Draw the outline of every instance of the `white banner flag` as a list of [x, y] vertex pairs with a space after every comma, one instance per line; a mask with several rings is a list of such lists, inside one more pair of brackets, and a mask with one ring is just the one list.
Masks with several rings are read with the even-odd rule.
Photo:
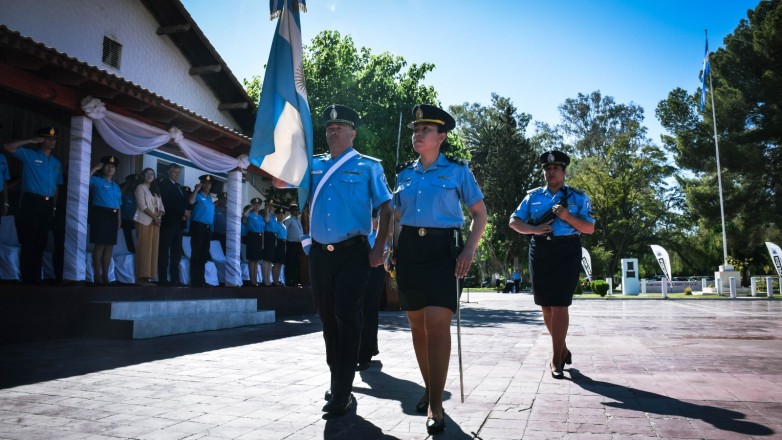
[[587, 278], [591, 281], [592, 275], [591, 259], [590, 255], [586, 249], [582, 247], [582, 256], [581, 263]]
[[765, 242], [768, 249], [771, 257], [772, 263], [776, 269], [778, 276], [782, 278], [782, 249], [777, 245], [771, 242]]
[[658, 245], [651, 245], [652, 251], [663, 272], [664, 276], [668, 279], [669, 283], [671, 280], [671, 268], [669, 255], [665, 249]]

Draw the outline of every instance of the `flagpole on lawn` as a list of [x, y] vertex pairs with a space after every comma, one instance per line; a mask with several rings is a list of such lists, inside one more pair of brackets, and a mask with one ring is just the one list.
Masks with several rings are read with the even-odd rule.
[[[704, 74], [708, 73], [712, 108], [714, 139], [716, 154], [717, 175], [719, 195], [721, 218], [723, 252], [724, 270], [732, 270], [732, 267], [728, 264], [727, 249], [727, 245], [724, 208], [723, 191], [721, 177], [721, 170], [717, 128], [716, 121], [716, 116], [714, 96], [712, 78], [710, 69], [707, 68], [708, 72], [704, 72]], [[705, 29], [706, 39], [708, 42], [708, 31]], [[706, 55], [708, 58], [708, 49]]]

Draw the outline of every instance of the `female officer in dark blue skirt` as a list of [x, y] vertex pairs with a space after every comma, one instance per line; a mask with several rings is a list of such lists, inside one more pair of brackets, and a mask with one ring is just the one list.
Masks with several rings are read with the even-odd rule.
[[188, 201], [192, 208], [190, 219], [191, 253], [190, 278], [192, 287], [205, 287], [205, 265], [210, 256], [210, 246], [215, 210], [210, 191], [214, 178], [210, 175], [203, 175], [199, 177], [200, 183], [195, 186], [193, 191], [190, 195]]
[[246, 257], [248, 261], [249, 283], [252, 286], [258, 286], [258, 262], [262, 259], [263, 247], [263, 237], [265, 226], [265, 222], [261, 212], [262, 200], [259, 198], [253, 198], [250, 205], [246, 206], [243, 211], [242, 219], [242, 223], [245, 227], [247, 232], [246, 239]]
[[275, 212], [276, 206], [270, 202], [266, 203], [264, 218], [265, 225], [264, 228], [263, 243], [262, 281], [265, 286], [271, 286], [273, 282], [272, 267], [276, 252], [277, 230], [280, 225], [277, 221]]
[[108, 275], [113, 251], [113, 247], [116, 243], [118, 230], [121, 226], [121, 191], [119, 185], [112, 180], [119, 160], [113, 156], [105, 156], [92, 169], [89, 184], [91, 195], [91, 207], [89, 220], [90, 228], [90, 243], [94, 243], [93, 256], [93, 280], [96, 285], [105, 285], [109, 283]]
[[[394, 200], [396, 218], [402, 226], [395, 255], [397, 280], [401, 307], [406, 310], [411, 329], [416, 358], [426, 386], [425, 392], [417, 406], [417, 412], [428, 412], [427, 429], [429, 433], [441, 432], [445, 426], [442, 402], [451, 350], [450, 324], [457, 307], [457, 279], [466, 276], [487, 221], [487, 215], [482, 193], [473, 175], [465, 162], [447, 157], [447, 132], [455, 128], [455, 121], [448, 113], [434, 106], [419, 104], [413, 108], [413, 121], [407, 125], [414, 130], [412, 141], [419, 158], [399, 166]], [[461, 246], [460, 230], [463, 224], [462, 203], [468, 207], [472, 218], [471, 232], [466, 242]]]
[[[591, 234], [594, 230], [594, 221], [589, 197], [581, 191], [565, 185], [566, 168], [571, 161], [565, 153], [555, 150], [541, 154], [541, 160], [546, 186], [530, 190], [510, 219], [510, 227], [521, 234], [533, 235], [529, 248], [529, 262], [532, 291], [536, 304], [541, 306], [545, 324], [552, 338], [552, 358], [549, 366], [553, 377], [558, 380], [564, 377], [564, 363], [571, 364], [572, 356], [566, 344], [566, 339], [569, 322], [568, 308], [572, 302], [572, 296], [579, 278], [581, 257], [580, 233]], [[549, 213], [550, 219], [544, 218]]]

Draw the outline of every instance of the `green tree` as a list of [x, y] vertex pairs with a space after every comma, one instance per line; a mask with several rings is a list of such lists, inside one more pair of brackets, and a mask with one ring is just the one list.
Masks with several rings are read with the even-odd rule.
[[489, 216], [489, 221], [482, 245], [482, 255], [487, 256], [493, 270], [504, 272], [513, 265], [522, 266], [513, 258], [524, 255], [526, 240], [508, 227], [509, 218], [520, 202], [527, 190], [540, 185], [543, 176], [536, 170], [537, 153], [525, 135], [531, 119], [529, 114], [518, 112], [511, 100], [492, 93], [492, 105], [484, 106], [476, 103], [453, 106], [449, 109], [457, 121], [458, 132], [471, 156], [471, 167], [484, 194]]
[[[588, 95], [579, 94], [576, 98], [567, 100], [559, 107], [563, 122], [554, 129], [556, 133], [545, 134], [547, 139], [563, 138], [562, 149], [571, 153], [573, 159], [568, 170], [568, 185], [584, 191], [590, 196], [594, 215], [597, 221], [594, 235], [583, 237], [586, 249], [599, 249], [600, 257], [594, 265], [595, 278], [615, 275], [621, 258], [631, 255], [642, 255], [648, 253], [650, 244], [659, 244], [681, 250], [681, 230], [676, 212], [682, 201], [675, 187], [667, 182], [675, 169], [667, 164], [665, 153], [646, 137], [646, 129], [643, 125], [643, 109], [635, 104], [617, 104], [612, 97], [603, 97], [598, 90]], [[605, 257], [607, 266], [598, 266]]]
[[[724, 41], [726, 46], [709, 55], [720, 157], [725, 213], [728, 254], [739, 260], [754, 259], [757, 272], [766, 259], [764, 242], [779, 238], [776, 226], [782, 217], [782, 97], [782, 0], [761, 1]], [[705, 112], [699, 110], [700, 90], [691, 95], [680, 87], [671, 91], [666, 99], [658, 104], [657, 115], [662, 125], [670, 134], [663, 137], [664, 147], [672, 153], [678, 167], [690, 171], [690, 177], [682, 180], [687, 205], [698, 225], [721, 240], [721, 218], [719, 205], [711, 99], [707, 99]], [[718, 262], [722, 262], [722, 244], [718, 248]]]

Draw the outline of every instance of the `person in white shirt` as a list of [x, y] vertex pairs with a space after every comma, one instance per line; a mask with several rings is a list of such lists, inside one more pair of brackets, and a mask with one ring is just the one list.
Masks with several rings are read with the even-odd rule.
[[287, 230], [286, 247], [285, 260], [284, 264], [285, 268], [285, 281], [287, 286], [295, 287], [301, 285], [301, 236], [304, 234], [301, 222], [299, 208], [296, 203], [290, 205], [290, 215], [283, 220], [283, 224]]

